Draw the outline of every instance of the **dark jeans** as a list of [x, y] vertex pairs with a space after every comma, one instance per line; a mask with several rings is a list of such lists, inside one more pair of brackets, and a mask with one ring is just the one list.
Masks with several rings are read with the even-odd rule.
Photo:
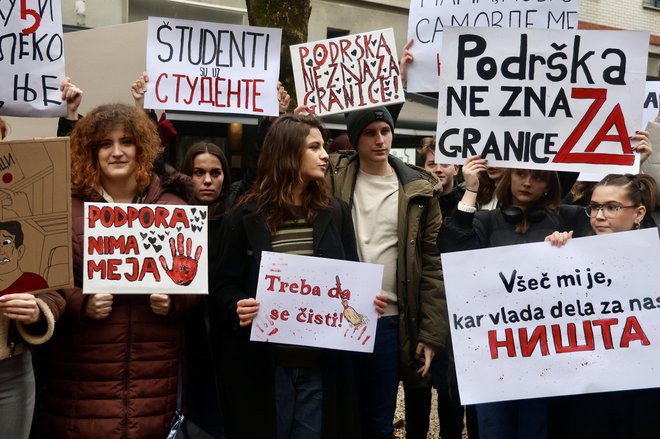
[[498, 402], [481, 404], [476, 404], [480, 439], [548, 439], [548, 424], [547, 420], [548, 410], [548, 399], [544, 398], [532, 399]]
[[363, 437], [370, 439], [392, 439], [394, 434], [393, 421], [396, 407], [399, 378], [399, 338], [398, 334], [399, 316], [382, 317], [378, 320], [373, 354], [358, 354], [358, 363], [360, 378], [362, 382], [361, 395], [362, 416], [364, 432]]
[[277, 418], [277, 439], [321, 439], [322, 417], [323, 388], [321, 372], [316, 369], [302, 369], [277, 366], [275, 373], [276, 408]]

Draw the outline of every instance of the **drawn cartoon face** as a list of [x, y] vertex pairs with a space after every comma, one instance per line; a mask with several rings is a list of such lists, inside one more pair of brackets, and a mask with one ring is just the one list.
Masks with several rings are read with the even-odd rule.
[[115, 126], [101, 142], [98, 152], [98, 160], [101, 173], [101, 177], [102, 183], [105, 182], [115, 183], [128, 180], [133, 177], [136, 169], [136, 162], [137, 148], [135, 144], [135, 140], [125, 132], [123, 126]]
[[321, 132], [316, 128], [311, 128], [305, 140], [305, 144], [300, 161], [300, 172], [302, 180], [306, 183], [315, 180], [319, 180], [325, 178], [329, 157], [324, 148], [324, 141]]
[[358, 141], [357, 150], [361, 161], [373, 164], [377, 163], [386, 162], [391, 149], [393, 137], [392, 129], [387, 122], [381, 120], [377, 120], [367, 125], [360, 135]]
[[15, 243], [15, 236], [4, 230], [0, 230], [0, 274], [5, 274], [13, 272], [18, 268], [18, 264], [24, 252], [24, 246], [20, 244], [19, 248], [16, 248]]
[[198, 203], [207, 205], [213, 203], [220, 196], [224, 179], [224, 175], [221, 162], [217, 156], [207, 153], [200, 153], [194, 157], [193, 164], [192, 178], [194, 189], [194, 194], [195, 198]]

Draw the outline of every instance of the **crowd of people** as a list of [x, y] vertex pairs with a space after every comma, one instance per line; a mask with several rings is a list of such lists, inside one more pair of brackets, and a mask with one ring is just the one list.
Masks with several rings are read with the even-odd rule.
[[[290, 96], [279, 86], [280, 117], [261, 121], [256, 167], [232, 184], [230, 164], [222, 148], [206, 140], [188, 147], [179, 171], [162, 161], [163, 148], [175, 134], [171, 125], [142, 108], [149, 77], [145, 72], [130, 88], [136, 105], [112, 104], [98, 106], [82, 117], [77, 114], [83, 93], [67, 78], [60, 86], [69, 111], [57, 130], [71, 139], [73, 288], [39, 294], [5, 291], [0, 297], [0, 415], [5, 437], [18, 438], [36, 437], [59, 438], [166, 438], [178, 403], [180, 380], [184, 381], [183, 409], [188, 418], [212, 436], [231, 439], [304, 438], [393, 438], [398, 386], [403, 382], [407, 438], [427, 438], [432, 388], [437, 391], [441, 438], [461, 439], [466, 425], [468, 438], [527, 439], [586, 437], [647, 438], [660, 431], [652, 411], [660, 392], [651, 390], [499, 402], [463, 407], [459, 398], [440, 257], [440, 253], [544, 241], [560, 247], [570, 239], [657, 226], [660, 201], [655, 195], [660, 176], [660, 156], [651, 146], [660, 143], [660, 119], [632, 137], [645, 174], [608, 175], [597, 183], [576, 182], [577, 174], [542, 170], [495, 168], [478, 156], [469, 157], [461, 167], [435, 161], [435, 139], [422, 139], [417, 167], [390, 155], [400, 105], [355, 110], [346, 114], [345, 150], [328, 154], [329, 135], [320, 120], [301, 106], [289, 114]], [[84, 202], [113, 203], [192, 204], [209, 207], [209, 295], [124, 295], [105, 290], [83, 295]], [[381, 292], [372, 299], [378, 318], [373, 354], [249, 341], [250, 329], [261, 308], [255, 297], [262, 251], [270, 251], [381, 264], [385, 267]], [[38, 375], [43, 379], [34, 422], [35, 386], [30, 347], [46, 343]], [[20, 247], [22, 238], [1, 224], [3, 253]], [[0, 135], [6, 136], [6, 125], [0, 118]], [[404, 51], [403, 67], [413, 59]], [[605, 412], [609, 423], [595, 422]]]

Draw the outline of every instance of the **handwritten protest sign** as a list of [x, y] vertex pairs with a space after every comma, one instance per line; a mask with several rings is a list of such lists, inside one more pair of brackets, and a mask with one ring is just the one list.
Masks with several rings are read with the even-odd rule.
[[563, 248], [553, 247], [546, 242], [446, 254], [442, 255], [449, 316], [461, 401], [466, 404], [539, 397], [655, 387], [660, 387], [660, 376], [655, 368], [660, 354], [660, 285], [660, 244], [656, 228], [570, 240]]
[[65, 75], [65, 67], [62, 31], [61, 4], [59, 0], [23, 1], [0, 1], [0, 69], [3, 83], [0, 89], [0, 115], [40, 117], [53, 117], [66, 115], [66, 105], [62, 103], [60, 98], [59, 85]]
[[437, 92], [441, 67], [441, 59], [444, 28], [452, 26], [470, 27], [517, 28], [577, 29], [578, 20], [579, 0], [548, 1], [544, 0], [518, 1], [478, 0], [411, 0], [408, 27], [408, 40], [414, 40], [411, 49], [415, 61], [408, 67], [408, 91], [417, 92]]
[[373, 302], [376, 295], [382, 290], [383, 265], [371, 264], [270, 252], [262, 252], [256, 298], [260, 303], [259, 313], [253, 322], [250, 340], [366, 352], [373, 352], [377, 316]]
[[649, 121], [657, 117], [660, 111], [660, 81], [647, 81], [644, 98], [644, 107], [641, 127], [645, 129]]
[[280, 59], [281, 29], [276, 29], [155, 17], [148, 17], [147, 70], [153, 83], [145, 94], [145, 105], [149, 108], [227, 113], [265, 115], [278, 116], [277, 87]]
[[365, 108], [406, 101], [400, 76], [394, 35], [392, 28], [365, 33], [352, 35], [297, 45], [290, 47], [297, 96], [300, 102], [311, 109], [318, 115], [325, 115], [346, 112], [356, 108]]
[[86, 203], [85, 209], [84, 274], [83, 293], [94, 293], [111, 291], [115, 294], [146, 294], [155, 293], [178, 294], [208, 294], [207, 210], [205, 206], [157, 205], [110, 203]]
[[629, 138], [641, 124], [640, 104], [643, 100], [649, 33], [621, 31], [562, 31], [531, 29], [447, 28], [444, 33], [443, 55], [445, 60], [439, 95], [436, 159], [446, 163], [461, 164], [468, 157], [476, 154], [488, 160], [490, 166], [609, 173], [634, 172], [635, 155]]
[[12, 292], [37, 292], [69, 287], [73, 286], [70, 201], [70, 147], [68, 138], [52, 138], [48, 139], [0, 142], [0, 236], [2, 240], [0, 251], [2, 269], [0, 273], [0, 295]]

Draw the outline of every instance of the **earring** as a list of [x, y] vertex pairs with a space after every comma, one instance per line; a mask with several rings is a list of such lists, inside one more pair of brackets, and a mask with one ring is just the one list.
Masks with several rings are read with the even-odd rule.
[[634, 225], [634, 230], [636, 230], [640, 229], [641, 225], [641, 223], [639, 223], [635, 222]]

